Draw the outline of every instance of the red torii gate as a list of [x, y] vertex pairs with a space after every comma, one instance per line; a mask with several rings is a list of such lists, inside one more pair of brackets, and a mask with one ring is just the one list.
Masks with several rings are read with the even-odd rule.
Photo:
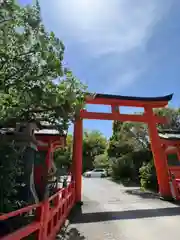
[[[151, 147], [153, 154], [159, 188], [160, 198], [167, 199], [171, 198], [171, 192], [169, 184], [169, 179], [167, 165], [166, 161], [162, 161], [165, 157], [163, 150], [161, 146], [161, 142], [158, 133], [156, 124], [160, 123], [164, 123], [168, 120], [164, 117], [156, 116], [153, 111], [154, 108], [161, 108], [167, 106], [168, 102], [172, 99], [173, 94], [161, 97], [135, 97], [121, 96], [105, 94], [97, 94], [93, 96], [88, 96], [86, 99], [86, 104], [92, 104], [109, 105], [111, 108], [111, 113], [88, 112], [87, 110], [82, 109], [79, 116], [76, 119], [74, 126], [74, 135], [73, 158], [73, 172], [75, 183], [75, 197], [76, 203], [81, 202], [82, 175], [82, 152], [83, 130], [83, 119], [110, 120], [126, 121], [141, 122], [148, 123], [149, 135], [151, 142]], [[118, 111], [120, 106], [136, 107], [140, 107], [144, 108], [144, 114], [139, 115], [135, 114], [122, 114]]]

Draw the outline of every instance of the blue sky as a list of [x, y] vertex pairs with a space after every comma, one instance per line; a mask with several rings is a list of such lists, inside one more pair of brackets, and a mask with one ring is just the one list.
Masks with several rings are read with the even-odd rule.
[[[175, 93], [170, 105], [177, 107], [180, 105], [180, 94], [179, 92], [180, 84], [180, 1], [178, 0], [68, 0], [40, 0], [42, 14], [42, 18], [47, 30], [52, 31], [64, 42], [66, 48], [65, 55], [65, 62], [72, 70], [75, 76], [88, 85], [90, 91], [101, 93], [108, 93], [124, 95], [143, 96], [161, 96], [171, 93]], [[104, 121], [85, 121], [84, 122], [84, 128], [101, 130], [105, 135], [110, 136], [112, 129], [112, 122]], [[102, 111], [108, 109], [98, 106], [89, 108], [94, 111], [98, 110]], [[24, 4], [26, 1], [21, 0]]]

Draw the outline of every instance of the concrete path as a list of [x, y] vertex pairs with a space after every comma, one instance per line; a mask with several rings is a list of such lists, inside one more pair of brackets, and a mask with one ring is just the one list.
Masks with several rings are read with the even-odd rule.
[[77, 214], [72, 218], [72, 222], [69, 229], [70, 236], [64, 239], [73, 240], [140, 240], [180, 240], [180, 207], [177, 205], [159, 200], [156, 196], [152, 196], [152, 194], [141, 194], [138, 188], [131, 188], [116, 184], [109, 180], [105, 179], [83, 179], [83, 198], [84, 204], [82, 208], [82, 212]]

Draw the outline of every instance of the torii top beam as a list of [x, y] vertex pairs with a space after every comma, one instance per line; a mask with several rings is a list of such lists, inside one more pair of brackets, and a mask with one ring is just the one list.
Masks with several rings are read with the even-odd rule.
[[94, 94], [96, 95], [91, 95], [87, 96], [86, 101], [87, 104], [96, 104], [109, 105], [126, 106], [143, 107], [149, 105], [155, 108], [165, 107], [172, 98], [173, 96], [173, 94], [165, 95], [167, 96], [155, 97], [142, 97], [124, 96], [119, 95], [103, 94]]
[[[164, 117], [155, 116], [153, 112], [153, 108], [158, 108], [165, 107], [172, 98], [173, 94], [168, 95], [160, 97], [142, 97], [122, 96], [106, 94], [96, 94], [94, 95], [90, 95], [86, 97], [86, 104], [94, 104], [109, 105], [111, 108], [111, 113], [103, 112], [105, 113], [95, 112], [90, 112], [84, 109], [83, 108], [80, 112], [80, 117], [83, 119], [89, 119], [110, 120], [126, 121], [141, 122], [148, 122], [149, 116], [146, 111], [152, 115], [156, 123], [166, 123], [167, 119]], [[122, 114], [118, 111], [120, 106], [137, 107], [143, 107], [145, 111], [144, 114], [136, 115], [138, 114]]]

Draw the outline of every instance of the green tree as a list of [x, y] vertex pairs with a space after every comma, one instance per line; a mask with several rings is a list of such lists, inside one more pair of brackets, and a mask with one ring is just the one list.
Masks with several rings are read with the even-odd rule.
[[[68, 129], [70, 122], [74, 121], [75, 116], [84, 105], [84, 100], [86, 95], [87, 89], [81, 82], [74, 77], [72, 72], [63, 66], [63, 60], [65, 47], [60, 39], [56, 37], [53, 32], [47, 32], [41, 20], [40, 11], [38, 0], [34, 6], [30, 5], [23, 7], [13, 0], [0, 1], [0, 127], [4, 127], [17, 122], [24, 120], [28, 121], [33, 119], [47, 121], [55, 125], [61, 133]], [[11, 200], [17, 185], [11, 180], [16, 178], [19, 173], [16, 161], [13, 166], [14, 155], [9, 153], [7, 161], [7, 156], [4, 152], [1, 154], [0, 169], [1, 180], [0, 185], [8, 186], [8, 192], [3, 190], [3, 196], [0, 200], [2, 204], [2, 198], [7, 199], [7, 203], [9, 207], [14, 206]], [[18, 199], [13, 199], [13, 203], [17, 203]], [[7, 142], [6, 150], [10, 146]], [[8, 172], [10, 177], [5, 177]]]
[[97, 168], [106, 168], [106, 170], [109, 166], [109, 163], [107, 154], [105, 153], [103, 154], [102, 154], [95, 156], [94, 163], [94, 167]]
[[[144, 187], [152, 187], [156, 188], [157, 184], [155, 169], [152, 163], [152, 156], [148, 134], [148, 126], [142, 123], [138, 123], [124, 122], [114, 121], [113, 126], [113, 134], [109, 141], [109, 145], [107, 151], [108, 155], [112, 161], [112, 172], [114, 177], [118, 178], [122, 178], [124, 175], [122, 169], [126, 168], [126, 175], [129, 168], [129, 175], [136, 179], [140, 179], [141, 185]], [[163, 108], [161, 109], [156, 109], [154, 114], [161, 116], [166, 116], [168, 121], [166, 124], [158, 124], [158, 130], [167, 129], [178, 129], [180, 126], [180, 110], [172, 108]], [[133, 175], [131, 175], [132, 171], [132, 165], [133, 167]], [[127, 165], [127, 160], [129, 162]], [[138, 174], [140, 170], [140, 175]], [[125, 162], [124, 157], [126, 160]]]
[[149, 147], [148, 130], [147, 125], [142, 123], [134, 122], [124, 122], [114, 121], [113, 126], [113, 134], [111, 138], [112, 139], [128, 141], [130, 143], [137, 149], [145, 148]]
[[[39, 118], [58, 125], [60, 129], [67, 129], [69, 122], [74, 119], [75, 112], [83, 106], [86, 88], [83, 84], [74, 77], [71, 71], [63, 67], [63, 57], [65, 48], [61, 40], [57, 38], [53, 32], [48, 33], [45, 29], [40, 16], [40, 8], [37, 0], [36, 6], [29, 6], [23, 7], [17, 4], [16, 1], [10, 0], [1, 2], [0, 29], [0, 41], [1, 45], [0, 52], [0, 112], [0, 124], [3, 125], [15, 118], [15, 121], [25, 119]], [[53, 80], [56, 79], [56, 84]]]
[[165, 107], [167, 108], [162, 108], [155, 110], [155, 114], [160, 116], [164, 116], [167, 117], [167, 121], [168, 120], [166, 124], [159, 124], [158, 127], [160, 130], [165, 129], [173, 130], [176, 129], [176, 130], [180, 128], [180, 109], [178, 108], [173, 108]]
[[72, 163], [72, 154], [73, 136], [69, 134], [68, 136], [67, 134], [66, 142], [66, 146], [63, 148], [58, 149], [55, 153], [54, 156], [54, 161], [59, 173], [62, 168], [69, 169]]
[[114, 140], [109, 141], [109, 144], [107, 150], [108, 156], [111, 158], [118, 158], [129, 153], [133, 151], [133, 145], [132, 145], [127, 141], [125, 141], [120, 139], [116, 141]]
[[115, 159], [112, 164], [112, 176], [114, 180], [123, 180], [121, 181], [128, 180], [133, 180], [134, 172], [134, 167], [131, 156], [128, 154], [124, 155], [123, 155], [120, 157]]
[[149, 148], [149, 143], [147, 127], [146, 125], [141, 123], [121, 122], [115, 121], [113, 125], [113, 134], [109, 142], [109, 145], [107, 151], [109, 157], [112, 163], [112, 174], [113, 178], [120, 179], [127, 177], [131, 180], [135, 181], [139, 181], [139, 169], [143, 163], [149, 161], [151, 156]]
[[114, 140], [112, 139], [117, 140], [118, 140], [120, 136], [121, 132], [121, 131], [123, 127], [124, 122], [118, 121], [113, 121], [112, 130], [112, 135], [110, 139], [110, 140]]
[[84, 131], [83, 138], [83, 171], [87, 170], [88, 169], [92, 169], [95, 158], [97, 155], [104, 154], [107, 144], [107, 139], [98, 131]]
[[144, 149], [150, 148], [149, 147], [148, 129], [148, 128], [147, 124], [140, 123], [134, 122], [125, 122], [123, 125], [122, 131], [125, 136], [125, 138], [129, 139], [133, 145], [135, 150]]

